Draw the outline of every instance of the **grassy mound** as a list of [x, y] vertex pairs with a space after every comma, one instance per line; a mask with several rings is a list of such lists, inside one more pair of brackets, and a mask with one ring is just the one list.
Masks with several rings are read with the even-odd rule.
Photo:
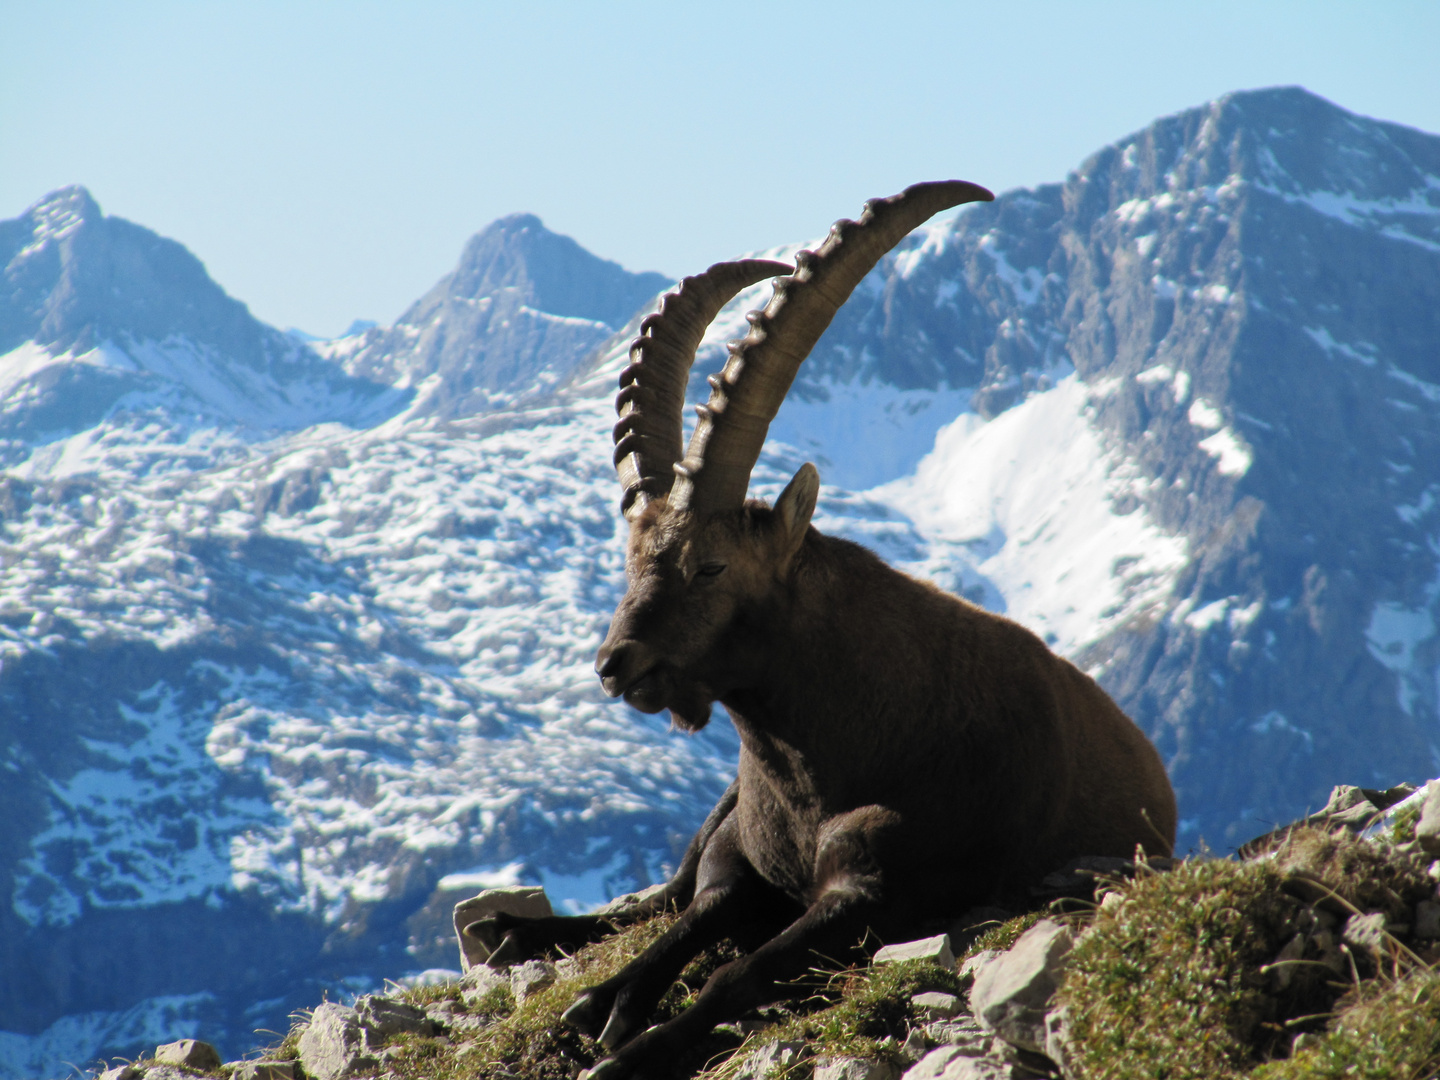
[[[1076, 1071], [1087, 1080], [1216, 1080], [1244, 1076], [1421, 1076], [1429, 1073], [1396, 1071], [1305, 1072], [1322, 1057], [1355, 1061], [1403, 1038], [1415, 1051], [1416, 1069], [1429, 1068], [1440, 1034], [1434, 973], [1398, 939], [1388, 937], [1378, 954], [1341, 947], [1338, 935], [1346, 917], [1380, 911], [1399, 928], [1436, 889], [1416, 851], [1305, 828], [1290, 835], [1272, 857], [1247, 863], [1216, 860], [1185, 863], [1170, 873], [1143, 877], [1120, 890], [1121, 901], [1103, 906], [1072, 954], [1059, 999], [1070, 1007]], [[1296, 1034], [1306, 1034], [1311, 1043], [1290, 1059]]]

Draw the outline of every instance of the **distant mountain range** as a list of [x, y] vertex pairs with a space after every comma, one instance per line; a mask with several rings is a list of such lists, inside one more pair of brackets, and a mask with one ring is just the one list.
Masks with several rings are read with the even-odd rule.
[[[527, 214], [499, 220], [468, 242], [459, 266], [394, 324], [319, 343], [260, 324], [180, 245], [103, 213], [84, 189], [68, 188], [0, 226], [0, 764], [10, 778], [0, 785], [0, 973], [0, 1078], [59, 1074], [65, 1066], [199, 1032], [235, 1056], [297, 1007], [435, 965], [452, 966], [448, 906], [485, 882], [533, 881], [577, 907], [661, 877], [734, 768], [728, 724], [687, 739], [603, 696], [590, 664], [622, 583], [622, 541], [609, 443], [614, 385], [634, 323], [670, 283], [597, 258]], [[1061, 183], [1012, 192], [917, 231], [862, 284], [815, 351], [775, 424], [752, 490], [771, 495], [801, 460], [816, 460], [826, 481], [817, 524], [1027, 624], [1096, 675], [1161, 748], [1181, 799], [1182, 843], [1224, 850], [1319, 803], [1335, 782], [1380, 786], [1434, 775], [1440, 755], [1440, 137], [1353, 115], [1301, 89], [1230, 94], [1103, 148]], [[700, 351], [699, 382], [768, 291], [759, 285], [724, 312]]]

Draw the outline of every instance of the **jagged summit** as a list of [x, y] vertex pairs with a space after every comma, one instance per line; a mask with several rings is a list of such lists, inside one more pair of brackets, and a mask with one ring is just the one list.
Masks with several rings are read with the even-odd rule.
[[449, 417], [469, 415], [531, 399], [555, 386], [646, 302], [670, 283], [662, 274], [634, 273], [588, 252], [572, 239], [549, 231], [535, 215], [516, 214], [497, 220], [466, 243], [457, 268], [443, 278], [389, 329], [369, 332], [346, 358], [347, 371], [417, 390], [413, 413]]
[[512, 288], [519, 290], [530, 306], [550, 314], [604, 323], [614, 329], [624, 324], [640, 306], [671, 282], [659, 273], [631, 273], [616, 263], [591, 254], [570, 237], [548, 231], [539, 217], [524, 212], [499, 219], [467, 241], [457, 268], [402, 317], [401, 322], [420, 323], [437, 296], [479, 298]]

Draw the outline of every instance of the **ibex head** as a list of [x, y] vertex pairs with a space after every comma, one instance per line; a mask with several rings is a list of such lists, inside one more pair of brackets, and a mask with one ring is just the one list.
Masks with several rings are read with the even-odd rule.
[[[878, 260], [914, 228], [945, 207], [994, 198], [989, 191], [966, 181], [917, 184], [892, 197], [870, 201], [858, 221], [839, 220], [817, 252], [799, 251], [795, 267], [760, 259], [722, 263], [682, 282], [643, 323], [620, 379], [614, 458], [624, 490], [622, 510], [631, 525], [626, 567], [629, 585], [597, 656], [596, 667], [606, 691], [649, 713], [669, 709], [678, 726], [693, 730], [706, 724], [712, 702], [754, 684], [766, 665], [766, 633], [809, 527], [820, 481], [813, 465], [804, 464], [771, 509], [745, 500], [749, 479], [770, 425], [803, 361], [846, 299]], [[690, 368], [705, 330], [721, 308], [743, 289], [767, 277], [777, 277], [769, 304], [748, 316], [752, 329], [731, 351], [721, 374], [710, 377], [711, 393], [682, 459], [682, 412]]]

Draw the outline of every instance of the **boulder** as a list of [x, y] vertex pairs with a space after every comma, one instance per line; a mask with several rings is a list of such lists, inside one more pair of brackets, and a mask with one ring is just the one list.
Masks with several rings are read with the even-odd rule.
[[947, 933], [914, 941], [884, 946], [874, 954], [873, 963], [877, 966], [892, 963], [914, 960], [928, 960], [947, 968], [954, 969], [955, 959]]
[[960, 961], [958, 969], [958, 974], [962, 984], [972, 984], [983, 969], [1004, 955], [1003, 951], [995, 950], [982, 950]]
[[538, 886], [514, 886], [485, 890], [471, 898], [455, 905], [453, 917], [463, 971], [467, 972], [486, 961], [492, 950], [492, 946], [464, 932], [467, 926], [486, 917], [500, 913], [530, 918], [541, 918], [553, 916], [553, 910], [543, 888]]
[[356, 1010], [326, 1001], [315, 1009], [298, 1042], [299, 1059], [305, 1074], [315, 1080], [340, 1080], [378, 1067], [379, 1059], [372, 1053]]
[[180, 1066], [202, 1072], [208, 1072], [218, 1069], [222, 1063], [219, 1053], [213, 1045], [199, 1040], [191, 1039], [183, 1039], [174, 1042], [158, 1046], [154, 1056], [156, 1063]]
[[1050, 920], [1042, 920], [1023, 935], [1010, 950], [978, 974], [970, 996], [970, 1005], [979, 1022], [1013, 1045], [1035, 1052], [1044, 1052], [1046, 1033], [1046, 1015], [1051, 998], [1058, 986], [1065, 962], [1075, 940], [1068, 927]]

